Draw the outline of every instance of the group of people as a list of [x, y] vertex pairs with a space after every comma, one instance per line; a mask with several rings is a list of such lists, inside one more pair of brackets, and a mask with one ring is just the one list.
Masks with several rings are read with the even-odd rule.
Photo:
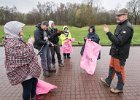
[[[62, 62], [62, 60], [60, 51], [59, 38], [63, 39], [62, 40], [62, 46], [64, 43], [64, 41], [71, 38], [71, 35], [69, 31], [67, 26], [64, 26], [63, 31], [58, 30], [56, 27], [54, 22], [52, 21], [46, 22], [48, 21], [44, 21], [41, 23], [36, 25], [36, 29], [34, 33], [34, 41], [31, 37], [28, 42], [29, 43], [25, 43], [22, 37], [23, 35], [23, 27], [26, 25], [22, 23], [17, 21], [10, 21], [4, 25], [5, 38], [3, 42], [5, 49], [5, 55], [6, 59], [5, 64], [6, 72], [11, 84], [14, 85], [21, 83], [23, 87], [23, 100], [36, 100], [35, 96], [36, 94], [36, 85], [38, 81], [37, 77], [38, 79], [41, 73], [41, 69], [38, 63], [37, 55], [35, 54], [34, 49], [35, 47], [38, 51], [38, 55], [40, 55], [41, 60], [41, 64], [43, 71], [43, 75], [48, 77], [50, 72], [54, 72], [56, 71], [55, 66], [56, 61], [55, 58], [55, 52], [57, 55], [59, 67], [63, 67], [64, 65]], [[128, 58], [130, 46], [133, 35], [133, 28], [129, 21], [128, 20], [128, 11], [125, 9], [120, 9], [116, 15], [117, 24], [118, 24], [114, 33], [114, 34], [111, 33], [107, 25], [104, 26], [104, 30], [109, 39], [112, 43], [110, 51], [111, 58], [109, 68], [109, 73], [107, 78], [105, 79], [101, 78], [101, 80], [106, 86], [110, 87], [110, 86], [115, 74], [117, 74], [118, 78], [118, 82], [116, 88], [111, 88], [111, 92], [116, 93], [124, 92], [123, 91], [124, 81], [125, 79], [124, 68], [127, 57]], [[88, 35], [84, 39], [84, 40], [89, 39], [94, 42], [99, 43], [100, 40], [98, 35], [96, 33], [95, 28], [94, 26], [90, 26], [88, 30]], [[64, 59], [68, 58], [69, 60], [70, 58], [70, 53], [63, 53]], [[83, 55], [84, 50], [84, 46], [83, 46], [81, 51], [81, 55]], [[100, 56], [97, 58], [100, 59]]]
[[59, 36], [61, 35], [61, 31], [59, 31], [56, 27], [55, 29], [55, 25], [53, 21], [48, 21], [50, 22], [44, 21], [43, 22], [35, 26], [38, 28], [35, 31], [34, 35], [35, 43], [34, 41], [34, 46], [38, 51], [39, 49], [39, 54], [41, 58], [41, 63], [43, 70], [43, 75], [46, 76], [50, 76], [49, 72], [53, 72], [57, 71], [55, 69], [55, 53], [57, 54], [58, 62], [60, 67], [63, 67], [64, 66], [62, 62], [60, 51], [59, 40]]
[[[62, 60], [60, 49], [59, 40], [60, 38], [62, 42], [62, 46], [67, 39], [71, 39], [72, 38], [68, 28], [67, 26], [64, 26], [63, 30], [61, 31], [57, 29], [55, 24], [54, 21], [50, 20], [48, 23], [48, 21], [44, 21], [41, 23], [36, 25], [37, 29], [35, 30], [34, 37], [35, 41], [34, 42], [34, 47], [39, 51], [38, 55], [39, 54], [41, 58], [41, 63], [43, 71], [43, 75], [49, 77], [51, 72], [56, 72], [55, 63], [56, 63], [55, 54], [57, 54], [58, 63], [59, 67], [64, 67], [64, 63], [63, 65]], [[70, 58], [70, 53], [63, 53], [64, 59], [68, 58], [69, 60]]]

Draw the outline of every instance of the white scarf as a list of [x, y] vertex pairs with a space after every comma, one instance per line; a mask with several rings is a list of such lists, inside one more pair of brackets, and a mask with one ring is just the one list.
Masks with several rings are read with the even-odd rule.
[[49, 23], [49, 27], [52, 28], [52, 24], [54, 24], [54, 21], [50, 20]]

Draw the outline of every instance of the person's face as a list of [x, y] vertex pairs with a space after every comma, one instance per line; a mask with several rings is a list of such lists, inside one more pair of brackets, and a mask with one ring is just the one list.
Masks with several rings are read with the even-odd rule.
[[117, 15], [116, 17], [116, 21], [117, 23], [121, 23], [127, 19], [127, 15]]
[[53, 23], [51, 25], [52, 28], [55, 28], [56, 25]]
[[91, 29], [90, 27], [89, 32], [92, 33], [93, 31], [92, 27]]
[[23, 30], [23, 28], [20, 33], [19, 31], [19, 36], [23, 36], [24, 35]]
[[68, 28], [65, 28], [64, 31], [67, 32], [68, 32]]
[[41, 29], [42, 28], [44, 30], [48, 30], [48, 26], [46, 25], [42, 25]]

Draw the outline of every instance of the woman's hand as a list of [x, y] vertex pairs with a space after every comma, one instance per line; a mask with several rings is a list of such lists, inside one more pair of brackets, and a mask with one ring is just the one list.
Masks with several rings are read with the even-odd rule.
[[28, 43], [33, 45], [34, 41], [35, 41], [33, 37], [31, 37], [30, 39], [29, 37]]

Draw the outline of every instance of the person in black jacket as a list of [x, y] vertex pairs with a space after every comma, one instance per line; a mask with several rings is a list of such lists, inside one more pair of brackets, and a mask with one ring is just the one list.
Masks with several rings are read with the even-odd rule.
[[41, 58], [41, 63], [43, 70], [43, 75], [48, 77], [50, 76], [49, 72], [52, 72], [51, 67], [51, 62], [52, 64], [51, 59], [51, 53], [49, 47], [50, 44], [48, 40], [46, 31], [48, 30], [48, 23], [47, 21], [43, 21], [41, 24], [37, 24], [36, 26], [37, 28], [34, 33], [35, 43], [34, 41], [34, 46], [38, 51], [39, 49], [39, 54]]
[[[91, 41], [96, 42], [98, 45], [100, 40], [100, 39], [98, 35], [97, 35], [95, 30], [95, 26], [90, 26], [88, 30], [88, 33], [87, 37], [84, 38], [84, 40], [86, 43], [86, 39], [91, 39]], [[85, 47], [85, 42], [83, 46], [82, 48], [80, 53], [82, 54], [80, 55], [83, 55], [84, 49]], [[99, 60], [100, 58], [100, 52], [98, 58]]]
[[106, 25], [104, 26], [104, 30], [106, 33], [109, 39], [112, 43], [110, 51], [111, 58], [109, 70], [109, 74], [107, 78], [105, 80], [102, 78], [101, 77], [101, 81], [107, 85], [108, 86], [110, 86], [111, 83], [113, 78], [114, 78], [115, 73], [116, 74], [118, 78], [118, 82], [116, 88], [111, 88], [111, 92], [116, 93], [124, 92], [123, 91], [124, 81], [125, 79], [124, 68], [126, 60], [127, 59], [129, 55], [129, 51], [131, 42], [133, 35], [133, 28], [129, 21], [128, 20], [128, 11], [124, 8], [120, 10], [119, 10], [116, 16], [116, 19], [118, 24], [115, 30], [114, 34], [112, 34], [109, 30], [108, 26]]
[[51, 21], [50, 19], [49, 24], [49, 28], [50, 34], [48, 34], [49, 36], [49, 41], [50, 41], [55, 45], [51, 46], [52, 61], [52, 62], [54, 69], [55, 67], [55, 62], [56, 64], [55, 59], [55, 52], [57, 55], [59, 67], [64, 67], [63, 63], [62, 62], [60, 51], [59, 40], [59, 36], [60, 36], [62, 32], [60, 31], [56, 28], [55, 29], [55, 25], [54, 21]]

